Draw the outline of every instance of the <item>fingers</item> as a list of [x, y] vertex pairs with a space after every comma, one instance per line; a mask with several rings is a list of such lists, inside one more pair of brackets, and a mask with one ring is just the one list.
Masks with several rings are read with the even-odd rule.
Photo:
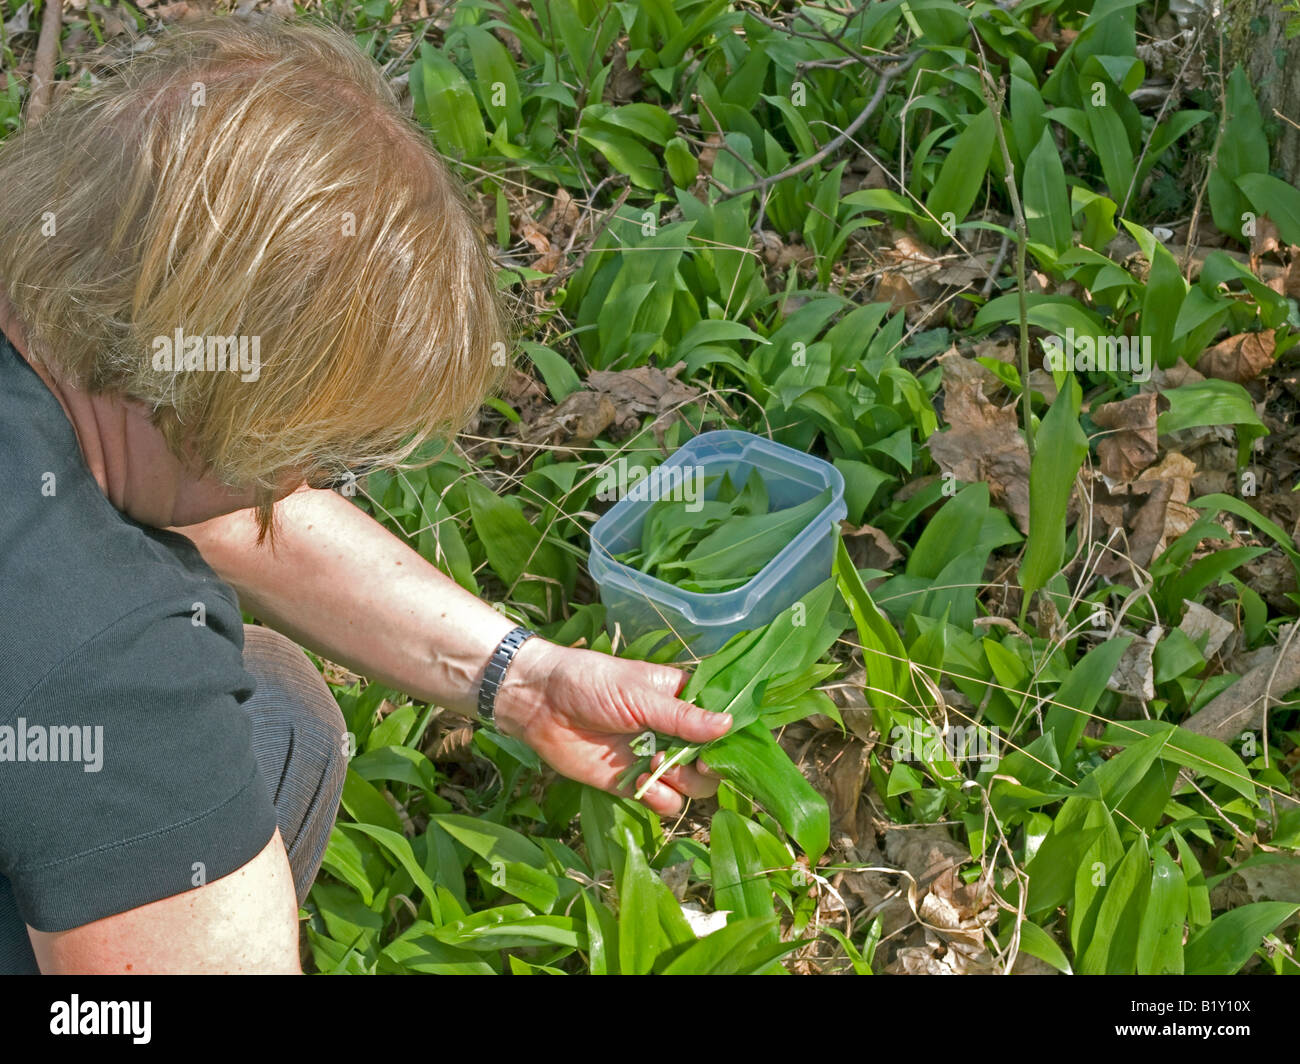
[[[581, 732], [567, 734], [562, 747], [551, 751], [546, 744], [538, 751], [549, 764], [568, 777], [613, 794], [629, 797], [646, 782], [650, 774], [642, 773], [631, 788], [619, 788], [618, 780], [635, 761], [626, 741], [611, 743], [607, 737], [588, 737]], [[659, 815], [674, 815], [682, 808], [682, 796], [670, 781], [675, 773], [671, 772], [664, 775], [649, 788], [641, 801]], [[687, 773], [681, 776], [683, 787], [695, 791], [700, 789]]]
[[[711, 796], [717, 791], [719, 777], [702, 771], [704, 766], [695, 764], [675, 766], [659, 778], [675, 791], [689, 798], [703, 798]], [[651, 768], [655, 769], [663, 762], [664, 754], [660, 753], [655, 755], [651, 763]]]
[[[646, 792], [641, 799], [644, 804], [659, 815], [676, 815], [682, 808], [682, 796], [675, 790], [664, 783], [665, 777], [661, 777]], [[637, 779], [636, 784], [638, 790], [650, 777], [650, 773], [644, 773]]]

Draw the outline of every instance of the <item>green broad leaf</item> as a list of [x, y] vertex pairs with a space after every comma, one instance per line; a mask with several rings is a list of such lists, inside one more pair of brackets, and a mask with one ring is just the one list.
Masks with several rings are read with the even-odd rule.
[[1222, 741], [1159, 720], [1136, 720], [1110, 723], [1103, 734], [1106, 741], [1116, 745], [1130, 745], [1146, 736], [1158, 737], [1163, 740], [1158, 752], [1161, 758], [1222, 783], [1253, 804], [1259, 800], [1250, 773], [1238, 755]]
[[1211, 909], [1209, 897], [1209, 888], [1206, 882], [1203, 870], [1194, 852], [1178, 830], [1174, 827], [1171, 831], [1178, 852], [1182, 875], [1188, 888], [1188, 919], [1192, 927], [1203, 927], [1211, 922]]
[[1076, 664], [1057, 690], [1044, 717], [1044, 733], [1052, 736], [1059, 764], [1078, 745], [1088, 721], [1124, 651], [1132, 641], [1132, 636], [1108, 641], [1092, 649]]
[[1035, 148], [1040, 145], [1042, 134], [1047, 127], [1046, 108], [1037, 84], [1030, 70], [1025, 71], [1030, 77], [1022, 77], [1015, 73], [1014, 69], [1009, 84], [1010, 117], [1017, 163], [1022, 167]]
[[573, 560], [565, 558], [551, 541], [543, 540], [541, 532], [528, 521], [516, 500], [499, 497], [477, 479], [467, 478], [465, 482], [475, 530], [487, 553], [489, 563], [517, 600], [545, 609], [547, 601], [547, 588], [535, 578], [547, 577], [567, 586]]
[[766, 345], [769, 341], [742, 323], [726, 319], [704, 319], [693, 325], [684, 335], [675, 352], [675, 358], [685, 358], [699, 346], [730, 342], [742, 342]]
[[927, 524], [908, 558], [905, 569], [907, 574], [941, 583], [939, 578], [954, 560], [969, 552], [977, 556], [980, 570], [992, 550], [1018, 541], [1020, 536], [1004, 513], [989, 506], [989, 489], [987, 483], [979, 482], [964, 487], [948, 500]]
[[[1109, 330], [1096, 313], [1086, 308], [1073, 297], [1032, 293], [1026, 296], [1028, 322], [1063, 338], [1072, 328], [1076, 335], [1105, 335]], [[981, 307], [974, 320], [973, 327], [977, 329], [1003, 323], [1020, 321], [1019, 292], [1010, 292], [996, 297]]]
[[431, 934], [440, 942], [472, 951], [493, 951], [502, 949], [551, 945], [567, 947], [571, 949], [586, 949], [587, 943], [579, 921], [572, 917], [535, 915], [529, 907], [520, 902], [477, 912], [435, 929]]
[[768, 731], [759, 724], [753, 724], [741, 730], [734, 731], [705, 747], [700, 756], [704, 764], [724, 778], [735, 783], [742, 792], [753, 797], [766, 809], [805, 852], [814, 866], [829, 845], [829, 811], [826, 802], [811, 786]]
[[889, 781], [886, 790], [886, 797], [893, 797], [921, 790], [924, 785], [924, 778], [915, 770], [903, 763], [895, 763], [889, 775]]
[[548, 913], [552, 910], [559, 896], [556, 878], [548, 873], [521, 862], [508, 862], [498, 857], [491, 859], [488, 867], [475, 869], [481, 881], [515, 897], [537, 911]]
[[686, 570], [690, 577], [699, 580], [735, 578], [756, 573], [771, 560], [830, 503], [830, 488], [795, 506], [761, 515], [736, 518], [708, 535], [680, 561], [661, 564], [664, 573]]
[[[1031, 921], [1024, 921], [1019, 924], [1020, 936], [1020, 950], [1049, 964], [1064, 974], [1073, 974], [1073, 970], [1066, 955], [1060, 946], [1047, 931]], [[1004, 948], [1009, 944], [1011, 936], [1009, 932], [1004, 936], [1006, 940], [1000, 943]]]
[[758, 916], [769, 917], [772, 913], [772, 895], [756, 845], [742, 818], [733, 811], [722, 809], [715, 814], [710, 825], [710, 863], [715, 910], [731, 912], [739, 919]]
[[741, 489], [734, 497], [734, 508], [737, 515], [754, 516], [768, 514], [770, 510], [770, 500], [766, 485], [762, 477], [755, 472], [750, 475]]
[[838, 707], [824, 691], [807, 691], [782, 704], [762, 709], [760, 718], [766, 728], [774, 730], [792, 722], [806, 719], [817, 714], [827, 717], [843, 730], [845, 726]]
[[422, 124], [431, 130], [440, 149], [463, 159], [472, 159], [482, 155], [486, 145], [486, 135], [477, 99], [468, 83], [455, 65], [430, 44], [425, 43], [421, 45], [419, 61], [412, 65], [409, 79], [415, 117]]
[[447, 945], [433, 936], [438, 928], [426, 921], [418, 920], [383, 950], [382, 955], [390, 961], [408, 971], [430, 974], [449, 975], [491, 975], [497, 972], [488, 961], [472, 952]]
[[400, 835], [403, 827], [400, 817], [377, 789], [349, 766], [345, 777], [341, 801], [344, 809], [358, 822], [378, 825]]
[[787, 704], [790, 700], [808, 693], [815, 687], [840, 669], [837, 662], [811, 664], [803, 668], [784, 671], [774, 676], [765, 686], [762, 701], [763, 708]]
[[[698, 666], [679, 697], [714, 712], [732, 715], [732, 734], [759, 719], [763, 710], [766, 685], [771, 677], [790, 671], [798, 672], [813, 665], [840, 634], [828, 615], [834, 592], [834, 584], [828, 579], [766, 626], [737, 636]], [[633, 795], [638, 801], [665, 772], [698, 756], [701, 747], [690, 745], [673, 745], [666, 751], [664, 759]]]
[[1300, 849], [1300, 807], [1295, 807], [1284, 812], [1279, 816], [1276, 828], [1270, 841], [1272, 845], [1296, 850]]
[[1053, 822], [1053, 828], [1043, 840], [1035, 856], [1024, 868], [1030, 878], [1029, 891], [1029, 913], [1040, 913], [1065, 903], [1072, 893], [1078, 871], [1105, 831], [1104, 819], [1110, 816], [1101, 803], [1081, 798], [1067, 799]]
[[[1139, 240], [1149, 258], [1151, 265], [1143, 297], [1139, 326], [1139, 336], [1150, 337], [1155, 363], [1162, 368], [1168, 368], [1176, 362], [1179, 352], [1172, 340], [1181, 307], [1189, 289], [1175, 260], [1167, 248], [1151, 236], [1150, 240]], [[1124, 225], [1137, 237], [1139, 228], [1125, 220]]]
[[[937, 179], [926, 200], [927, 215], [939, 220], [940, 226], [928, 221], [921, 226], [923, 234], [932, 243], [938, 243], [944, 235], [941, 229], [947, 214], [949, 222], [962, 223], [973, 205], [985, 180], [995, 140], [993, 113], [985, 108], [972, 117], [968, 126], [955, 139], [941, 168]], [[947, 239], [951, 240], [954, 233], [949, 233]]]
[[[1089, 106], [1086, 111], [1092, 146], [1096, 152], [1101, 163], [1103, 176], [1112, 198], [1121, 204], [1128, 198], [1135, 174], [1135, 158], [1126, 127], [1121, 117], [1111, 105], [1104, 104], [1099, 106]], [[1108, 94], [1119, 95], [1119, 91], [1114, 85], [1107, 85]]]
[[1163, 848], [1157, 848], [1154, 855], [1154, 864], [1146, 910], [1143, 914], [1138, 935], [1136, 955], [1136, 972], [1140, 975], [1184, 974], [1183, 935], [1188, 906], [1188, 888], [1182, 872]]
[[803, 941], [783, 942], [776, 940], [778, 929], [775, 916], [749, 918], [731, 922], [690, 946], [676, 956], [661, 972], [666, 975], [733, 975], [756, 974], [764, 970], [775, 960], [801, 946]]
[[504, 127], [511, 136], [524, 132], [522, 109], [523, 101], [517, 81], [515, 67], [509, 52], [488, 30], [480, 26], [462, 25], [457, 32], [463, 35], [469, 46], [482, 108], [491, 118], [496, 128]]
[[1258, 212], [1265, 214], [1274, 222], [1282, 239], [1289, 244], [1300, 243], [1300, 191], [1286, 182], [1264, 173], [1249, 173], [1237, 176], [1235, 183]]
[[914, 202], [902, 194], [886, 189], [864, 189], [849, 194], [838, 201], [843, 206], [860, 209], [907, 215], [913, 217], [923, 217]]
[[1157, 417], [1157, 432], [1162, 435], [1193, 427], [1231, 425], [1236, 428], [1238, 440], [1238, 462], [1243, 465], [1248, 459], [1254, 440], [1267, 434], [1267, 429], [1256, 413], [1250, 396], [1240, 384], [1214, 379], [1208, 379], [1161, 391], [1171, 406]]
[[521, 346], [541, 375], [553, 400], [558, 404], [569, 395], [581, 389], [581, 380], [569, 360], [551, 348], [531, 341], [523, 341]]
[[1050, 129], [1044, 128], [1037, 145], [1028, 157], [1022, 181], [1025, 219], [1031, 239], [1052, 248], [1060, 254], [1072, 247], [1073, 238], [1069, 197], [1062, 162]]
[[901, 637], [867, 592], [841, 538], [836, 543], [835, 572], [841, 595], [848, 604], [862, 645], [866, 674], [866, 689], [869, 701], [882, 708], [891, 709], [902, 705], [911, 687], [909, 660]]
[[710, 711], [730, 714], [733, 718], [733, 733], [756, 720], [761, 706], [762, 686], [773, 677], [789, 671], [803, 670], [814, 664], [830, 646], [838, 634], [826, 620], [835, 589], [831, 581], [825, 581], [763, 628], [739, 637], [697, 666], [681, 695], [682, 700], [692, 701]]
[[616, 918], [609, 908], [592, 898], [587, 890], [582, 890], [581, 894], [585, 919], [584, 925], [588, 943], [588, 967], [591, 975], [618, 974], [618, 939]]
[[1131, 745], [1085, 776], [1078, 789], [1078, 794], [1102, 801], [1113, 812], [1130, 792], [1142, 781], [1170, 738], [1167, 733], [1153, 735]]
[[1191, 975], [1231, 975], [1239, 972], [1262, 942], [1263, 937], [1300, 910], [1300, 904], [1268, 901], [1247, 904], [1226, 912], [1215, 918], [1206, 926], [1191, 935], [1184, 950], [1185, 972]]
[[1214, 117], [1211, 112], [1188, 109], [1175, 111], [1168, 120], [1159, 126], [1151, 135], [1146, 156], [1139, 166], [1136, 177], [1137, 185], [1141, 187], [1146, 178], [1165, 152], [1179, 139], [1197, 125]]
[[616, 173], [625, 174], [639, 187], [657, 191], [662, 185], [662, 174], [652, 153], [636, 139], [630, 135], [610, 131], [608, 127], [583, 123], [578, 130], [578, 137], [603, 155]]
[[370, 751], [391, 746], [398, 746], [404, 743], [416, 720], [417, 712], [414, 706], [406, 705], [388, 714], [380, 723], [375, 726], [365, 741], [365, 750]]
[[1081, 243], [1083, 247], [1095, 250], [1103, 248], [1113, 239], [1117, 232], [1114, 217], [1117, 210], [1117, 204], [1109, 198], [1075, 186], [1071, 191], [1072, 212], [1082, 212], [1083, 218], [1081, 233]]
[[1079, 424], [1081, 390], [1076, 378], [1072, 375], [1065, 383], [1035, 436], [1036, 449], [1030, 471], [1030, 531], [1019, 573], [1026, 603], [1034, 592], [1043, 587], [1060, 568], [1064, 557], [1067, 507], [1076, 476], [1088, 452], [1087, 438]]
[[440, 494], [435, 484], [428, 483], [421, 495], [424, 511], [421, 528], [416, 543], [417, 549], [424, 558], [437, 566], [473, 594], [478, 595], [480, 589], [474, 575], [470, 557], [457, 523]]
[[363, 904], [368, 907], [373, 903], [374, 889], [365, 870], [363, 854], [355, 839], [336, 825], [330, 836], [322, 862], [322, 868], [355, 889], [360, 896]]
[[729, 520], [734, 511], [734, 504], [710, 500], [699, 500], [695, 510], [677, 500], [667, 499], [655, 503], [647, 515], [643, 527], [641, 545], [642, 556], [640, 567], [643, 572], [652, 573], [680, 550], [694, 534], [708, 534]]
[[584, 112], [584, 121], [590, 118], [598, 119], [602, 123], [623, 129], [662, 148], [676, 134], [677, 126], [673, 118], [664, 109], [649, 103], [637, 102], [617, 107], [606, 107], [602, 105], [588, 105]]
[[358, 754], [350, 761], [350, 768], [367, 781], [384, 780], [406, 783], [430, 792], [436, 792], [440, 777], [432, 762], [420, 752], [405, 746], [385, 746]]
[[392, 856], [405, 872], [410, 875], [416, 886], [422, 893], [436, 920], [441, 918], [436, 887], [416, 858], [408, 840], [402, 834], [371, 824], [356, 823], [340, 825], [346, 830], [360, 832], [370, 837]]
[[699, 168], [698, 161], [690, 149], [686, 141], [679, 137], [674, 136], [664, 145], [664, 157], [670, 178], [675, 186], [688, 190], [694, 183], [698, 175]]
[[1268, 141], [1259, 107], [1247, 74], [1241, 66], [1237, 66], [1227, 79], [1224, 103], [1227, 119], [1223, 126], [1215, 162], [1207, 184], [1207, 196], [1215, 225], [1223, 231], [1244, 238], [1245, 215], [1252, 205], [1237, 182], [1246, 174], [1267, 174], [1270, 158]]
[[1135, 954], [1141, 918], [1146, 908], [1151, 875], [1146, 838], [1140, 835], [1129, 847], [1119, 865], [1111, 871], [1103, 891], [1095, 922], [1088, 943], [1075, 943], [1077, 952], [1077, 970], [1079, 974], [1132, 974], [1135, 967]]
[[618, 943], [619, 971], [626, 975], [650, 974], [657, 957], [667, 944], [661, 932], [658, 916], [657, 887], [664, 887], [650, 869], [640, 848], [629, 832], [624, 832], [624, 863], [619, 884]]

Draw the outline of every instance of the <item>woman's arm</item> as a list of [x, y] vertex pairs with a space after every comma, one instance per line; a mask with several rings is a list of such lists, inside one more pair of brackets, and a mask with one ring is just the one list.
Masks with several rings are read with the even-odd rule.
[[302, 489], [278, 503], [275, 548], [256, 545], [257, 525], [250, 509], [177, 530], [193, 540], [214, 570], [239, 593], [241, 606], [272, 627], [328, 659], [396, 689], [464, 715], [475, 715], [477, 689], [490, 653], [515, 623], [465, 590], [335, 491]]
[[[303, 488], [278, 503], [275, 548], [256, 545], [257, 527], [251, 511], [243, 511], [177, 530], [193, 540], [214, 570], [238, 592], [245, 610], [314, 651], [386, 685], [467, 716], [475, 715], [478, 687], [490, 654], [515, 623], [465, 590], [346, 499], [333, 492]], [[522, 738], [559, 772], [609, 791], [634, 758], [627, 741], [647, 728], [701, 743], [725, 734], [731, 720], [675, 699], [686, 679], [680, 670], [562, 647], [534, 637], [519, 649], [497, 699], [496, 718], [503, 732]], [[646, 794], [647, 805], [661, 813], [680, 809], [680, 797], [711, 794], [716, 784], [692, 767], [669, 772]]]

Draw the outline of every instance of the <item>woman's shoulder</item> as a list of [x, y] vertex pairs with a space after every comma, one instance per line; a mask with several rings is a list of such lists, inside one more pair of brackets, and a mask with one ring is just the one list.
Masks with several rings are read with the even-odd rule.
[[15, 348], [0, 333], [0, 605], [0, 719], [6, 701], [19, 698], [63, 662], [94, 644], [129, 658], [150, 643], [175, 643], [216, 650], [213, 635], [237, 656], [242, 648], [242, 624], [234, 592], [217, 578], [190, 541], [176, 533], [148, 528], [127, 518], [113, 507], [93, 478], [61, 407]]

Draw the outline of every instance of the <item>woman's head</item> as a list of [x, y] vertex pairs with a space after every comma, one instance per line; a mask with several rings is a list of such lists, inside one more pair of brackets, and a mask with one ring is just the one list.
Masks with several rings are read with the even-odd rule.
[[0, 274], [28, 333], [32, 355], [57, 376], [81, 388], [143, 402], [173, 452], [224, 483], [258, 489], [266, 529], [270, 499], [288, 470], [312, 480], [361, 465], [398, 464], [426, 439], [447, 437], [465, 422], [501, 376], [508, 326], [485, 247], [460, 191], [421, 130], [403, 115], [378, 69], [339, 32], [310, 24], [216, 20], [173, 29], [96, 85], [69, 91], [37, 124], [0, 144], [4, 227], [0, 234]]

